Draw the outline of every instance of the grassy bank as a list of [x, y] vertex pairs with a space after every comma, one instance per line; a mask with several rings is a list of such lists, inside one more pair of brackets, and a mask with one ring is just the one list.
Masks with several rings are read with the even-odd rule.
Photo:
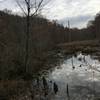
[[100, 52], [100, 45], [99, 40], [90, 40], [86, 41], [78, 41], [69, 43], [61, 44], [58, 45], [58, 49], [59, 47], [62, 53], [63, 52], [65, 54], [70, 54], [81, 51], [81, 52], [90, 54], [91, 53]]

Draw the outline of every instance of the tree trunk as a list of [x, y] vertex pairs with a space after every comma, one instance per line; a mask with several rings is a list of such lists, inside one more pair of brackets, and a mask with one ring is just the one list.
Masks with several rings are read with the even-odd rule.
[[28, 9], [28, 14], [26, 18], [27, 27], [26, 32], [26, 43], [25, 50], [26, 48], [25, 59], [25, 71], [27, 72], [28, 71], [29, 59], [29, 40], [30, 36], [29, 38], [30, 30], [30, 0], [28, 0], [27, 8], [28, 6], [27, 11]]

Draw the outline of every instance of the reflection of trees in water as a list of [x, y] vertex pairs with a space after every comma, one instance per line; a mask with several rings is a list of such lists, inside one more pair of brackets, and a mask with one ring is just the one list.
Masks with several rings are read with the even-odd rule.
[[[87, 100], [85, 99], [91, 100], [89, 99], [93, 100], [95, 98], [93, 97], [98, 97], [100, 93], [100, 91], [97, 92], [95, 84], [96, 86], [98, 83], [97, 84], [94, 78], [95, 78], [95, 71], [98, 71], [94, 69], [96, 69], [96, 67], [91, 64], [89, 64], [87, 60], [85, 55], [82, 55], [82, 57], [76, 56], [75, 54], [75, 58], [80, 62], [82, 63], [78, 66], [75, 66], [74, 57], [72, 57], [71, 61], [72, 69], [72, 73], [67, 77], [68, 81], [71, 80], [70, 82], [73, 82], [70, 84], [71, 83], [66, 83], [66, 86], [63, 86], [63, 89], [60, 90], [61, 87], [59, 87], [60, 85], [59, 86], [58, 82], [46, 79], [45, 77], [39, 78], [39, 82], [37, 82], [37, 84], [39, 83], [39, 87], [34, 86], [34, 91], [36, 88], [36, 93], [38, 89], [38, 93], [35, 95], [39, 94], [37, 95], [41, 98], [40, 100], [63, 100], [63, 98], [65, 98], [64, 100], [66, 99], [67, 100]], [[85, 80], [85, 76], [78, 77], [78, 73], [75, 72], [76, 68], [76, 67], [83, 68], [83, 70], [88, 72], [89, 69], [91, 76], [90, 74], [91, 80], [92, 81], [88, 80]], [[79, 84], [73, 84], [74, 81]], [[61, 94], [59, 96], [59, 93], [63, 93]], [[63, 81], [63, 80], [64, 79], [60, 80]], [[71, 78], [68, 78], [69, 77]], [[44, 99], [43, 98], [44, 96]]]
[[[86, 70], [84, 71], [88, 71], [88, 69], [91, 70], [91, 83], [90, 81], [91, 87], [87, 86], [90, 84], [87, 82], [84, 83], [88, 83], [88, 85], [86, 86], [79, 85], [81, 86], [77, 85], [79, 86], [74, 86], [74, 89], [72, 91], [77, 94], [80, 94], [81, 98], [86, 98], [90, 99], [91, 97], [92, 100], [95, 98], [93, 97], [98, 97], [99, 95], [98, 94], [100, 93], [96, 92], [95, 87], [96, 83], [95, 85], [95, 71], [100, 72], [100, 70], [95, 66], [97, 65], [93, 65], [88, 62], [85, 55], [82, 55], [81, 52], [79, 56], [76, 56], [76, 53], [74, 57], [80, 62], [83, 63], [78, 66], [79, 67], [89, 67], [84, 69]], [[73, 55], [71, 61], [72, 64], [72, 68], [74, 71], [77, 66], [74, 66], [74, 64]], [[82, 80], [81, 78], [80, 80]], [[75, 100], [75, 98], [73, 99]]]
[[33, 80], [33, 84], [34, 96], [35, 100], [37, 98], [41, 100], [52, 100], [49, 98], [51, 98], [55, 95], [56, 95], [58, 91], [58, 87], [57, 83], [50, 80], [47, 80], [44, 76], [41, 78], [35, 78], [37, 79]]
[[[81, 86], [77, 85], [79, 86], [73, 86], [72, 90], [71, 88], [72, 93], [74, 96], [73, 97], [75, 97], [75, 95], [79, 95], [80, 93], [80, 97], [83, 98], [85, 98], [82, 100], [86, 100], [84, 99], [87, 98], [89, 99], [90, 97], [92, 99], [93, 95], [94, 96], [98, 97], [100, 93], [99, 93], [95, 91], [90, 87], [89, 86], [85, 86], [79, 85]], [[96, 95], [93, 94], [94, 92], [95, 94]], [[74, 99], [75, 99], [76, 98], [74, 98]]]

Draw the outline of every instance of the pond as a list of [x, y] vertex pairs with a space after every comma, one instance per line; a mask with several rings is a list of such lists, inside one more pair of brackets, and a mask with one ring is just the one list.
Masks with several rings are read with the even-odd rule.
[[63, 62], [60, 66], [56, 66], [52, 72], [49, 72], [48, 76], [49, 80], [51, 80], [57, 84], [59, 89], [59, 90], [56, 96], [54, 96], [56, 97], [51, 99], [54, 100], [66, 100], [64, 99], [69, 100], [67, 99], [74, 100], [86, 100], [91, 99], [91, 100], [95, 98], [93, 97], [99, 97], [100, 91], [100, 64], [99, 60], [93, 58], [95, 57], [88, 55], [83, 55], [82, 53], [78, 53], [77, 55], [65, 58]]
[[[45, 75], [48, 85], [49, 83], [49, 89], [50, 87], [48, 94], [48, 99], [42, 99], [45, 100], [94, 100], [96, 98], [100, 98], [100, 66], [100, 61], [97, 59], [93, 59], [98, 57], [94, 56], [83, 54], [81, 52], [74, 55], [67, 56], [63, 58], [61, 58], [61, 63], [56, 65], [55, 67], [50, 70], [46, 72], [46, 77]], [[54, 84], [55, 82], [58, 88], [57, 94], [54, 94]], [[43, 89], [43, 82], [40, 81], [40, 83]], [[39, 90], [41, 89], [40, 87]], [[41, 95], [43, 95], [42, 93]], [[40, 97], [40, 94], [39, 95]]]

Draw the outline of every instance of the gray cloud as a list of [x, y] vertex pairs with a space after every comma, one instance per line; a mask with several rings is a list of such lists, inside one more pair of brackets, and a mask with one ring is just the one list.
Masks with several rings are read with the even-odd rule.
[[[76, 27], [74, 26], [81, 28], [81, 27], [85, 27], [87, 22], [89, 22], [87, 21], [93, 19], [93, 18], [96, 14], [97, 13], [100, 11], [100, 0], [50, 0], [48, 1], [52, 1], [46, 5], [42, 11], [42, 14], [47, 18], [51, 20], [59, 20], [59, 22], [64, 24], [65, 26], [66, 24], [66, 19], [69, 20], [67, 19], [71, 20], [71, 23], [72, 27]], [[18, 12], [19, 14], [20, 10], [16, 3], [14, 1], [16, 0], [4, 0], [4, 3], [0, 3], [0, 9], [8, 8], [9, 9], [13, 10], [13, 12]], [[47, 2], [47, 0], [43, 0], [46, 2]]]
[[89, 20], [92, 20], [96, 14], [97, 13], [100, 11], [100, 1], [98, 0], [58, 0], [60, 1], [55, 0], [57, 1], [53, 2], [53, 5], [50, 5], [50, 9], [49, 12], [48, 10], [46, 14], [47, 18], [52, 19], [50, 20], [56, 19], [54, 20], [59, 20], [57, 21], [65, 26], [67, 25], [67, 20], [70, 20], [71, 24], [71, 27], [77, 27], [79, 28], [86, 27], [87, 24]]
[[70, 22], [71, 27], [78, 27], [79, 28], [86, 27], [88, 21], [95, 19], [94, 18], [94, 16], [88, 15], [85, 15], [83, 16], [70, 17], [67, 17], [57, 21], [59, 22], [57, 23], [64, 25], [65, 27], [68, 26], [68, 19]]

